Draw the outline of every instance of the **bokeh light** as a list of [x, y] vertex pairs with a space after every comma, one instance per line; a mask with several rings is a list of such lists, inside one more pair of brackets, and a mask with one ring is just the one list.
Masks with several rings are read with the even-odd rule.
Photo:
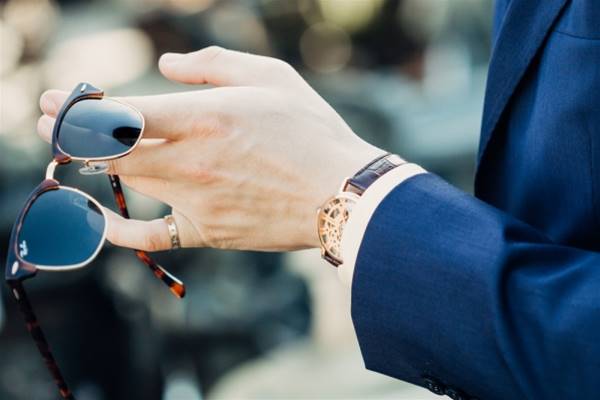
[[0, 76], [3, 76], [14, 69], [17, 65], [24, 51], [24, 38], [17, 29], [0, 19]]
[[450, 9], [450, 0], [405, 0], [398, 15], [399, 23], [406, 28], [407, 32], [420, 40], [429, 40], [442, 32], [448, 21]]
[[33, 128], [30, 123], [32, 118], [38, 110], [36, 96], [40, 82], [39, 69], [36, 64], [30, 64], [22, 67], [15, 71], [0, 78], [0, 134], [12, 134], [14, 142], [17, 142], [12, 144], [23, 143], [27, 148], [36, 138], [32, 136], [15, 135], [20, 127], [24, 125], [28, 125]]
[[165, 4], [173, 10], [185, 14], [192, 14], [201, 12], [209, 8], [213, 4], [215, 0], [164, 0]]
[[245, 51], [267, 55], [271, 54], [271, 50], [268, 41], [266, 30], [256, 14], [253, 10], [239, 4], [230, 3], [220, 5], [214, 9], [206, 20], [206, 28], [215, 39], [219, 43], [224, 46], [237, 49], [242, 49]]
[[322, 73], [328, 73], [338, 71], [345, 67], [351, 57], [352, 51], [352, 44], [349, 35], [342, 29], [330, 23], [318, 23], [308, 28], [302, 36], [300, 42], [301, 53], [305, 64], [312, 70]]
[[85, 34], [64, 41], [49, 49], [48, 58], [45, 64], [45, 77], [48, 86], [69, 90], [79, 82], [91, 82], [100, 87], [107, 89], [137, 79], [149, 70], [154, 60], [153, 46], [145, 33], [138, 29], [124, 28]]
[[40, 49], [46, 42], [55, 28], [59, 16], [58, 12], [58, 8], [54, 2], [49, 0], [10, 0], [4, 7], [3, 17], [5, 21], [20, 32], [27, 44], [28, 49], [32, 53]]
[[348, 32], [358, 31], [369, 23], [381, 8], [384, 2], [383, 0], [319, 0], [318, 2], [324, 19], [342, 28]]

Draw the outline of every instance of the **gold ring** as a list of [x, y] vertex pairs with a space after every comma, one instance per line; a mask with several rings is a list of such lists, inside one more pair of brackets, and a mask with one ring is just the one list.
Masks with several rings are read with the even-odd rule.
[[170, 236], [171, 246], [172, 249], [177, 249], [181, 247], [179, 235], [177, 226], [173, 217], [171, 214], [170, 214], [163, 217], [167, 225], [169, 236]]

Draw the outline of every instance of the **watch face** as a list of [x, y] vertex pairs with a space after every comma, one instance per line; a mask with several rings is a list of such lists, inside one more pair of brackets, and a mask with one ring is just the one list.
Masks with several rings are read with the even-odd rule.
[[344, 192], [332, 198], [319, 210], [318, 221], [318, 233], [322, 248], [323, 255], [326, 259], [330, 257], [338, 264], [342, 263], [340, 251], [341, 240], [344, 227], [349, 217], [352, 208], [359, 198], [357, 194]]

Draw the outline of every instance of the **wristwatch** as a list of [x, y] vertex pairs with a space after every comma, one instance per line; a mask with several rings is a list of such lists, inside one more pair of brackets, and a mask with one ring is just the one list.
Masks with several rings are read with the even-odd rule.
[[336, 267], [343, 263], [340, 252], [341, 240], [344, 227], [348, 220], [353, 207], [367, 188], [380, 177], [391, 170], [405, 163], [400, 157], [394, 154], [387, 153], [379, 157], [372, 161], [360, 170], [353, 177], [344, 179], [338, 194], [326, 201], [322, 207], [317, 210], [317, 226], [321, 249], [321, 254], [323, 258]]

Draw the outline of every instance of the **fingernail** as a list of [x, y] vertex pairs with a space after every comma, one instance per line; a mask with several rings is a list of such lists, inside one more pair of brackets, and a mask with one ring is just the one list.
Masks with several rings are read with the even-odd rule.
[[161, 56], [160, 61], [161, 63], [168, 64], [173, 64], [179, 61], [183, 56], [183, 54], [175, 53], [166, 53]]
[[58, 108], [57, 104], [53, 101], [51, 96], [46, 94], [42, 96], [41, 101], [41, 106], [42, 110], [46, 113], [56, 114]]
[[48, 131], [52, 132], [53, 125], [52, 121], [49, 117], [45, 116], [44, 116], [39, 119], [38, 124], [39, 131], [42, 135]]
[[51, 141], [53, 126], [53, 121], [51, 118], [46, 116], [42, 116], [38, 121], [37, 130], [38, 134], [46, 141], [49, 142]]

